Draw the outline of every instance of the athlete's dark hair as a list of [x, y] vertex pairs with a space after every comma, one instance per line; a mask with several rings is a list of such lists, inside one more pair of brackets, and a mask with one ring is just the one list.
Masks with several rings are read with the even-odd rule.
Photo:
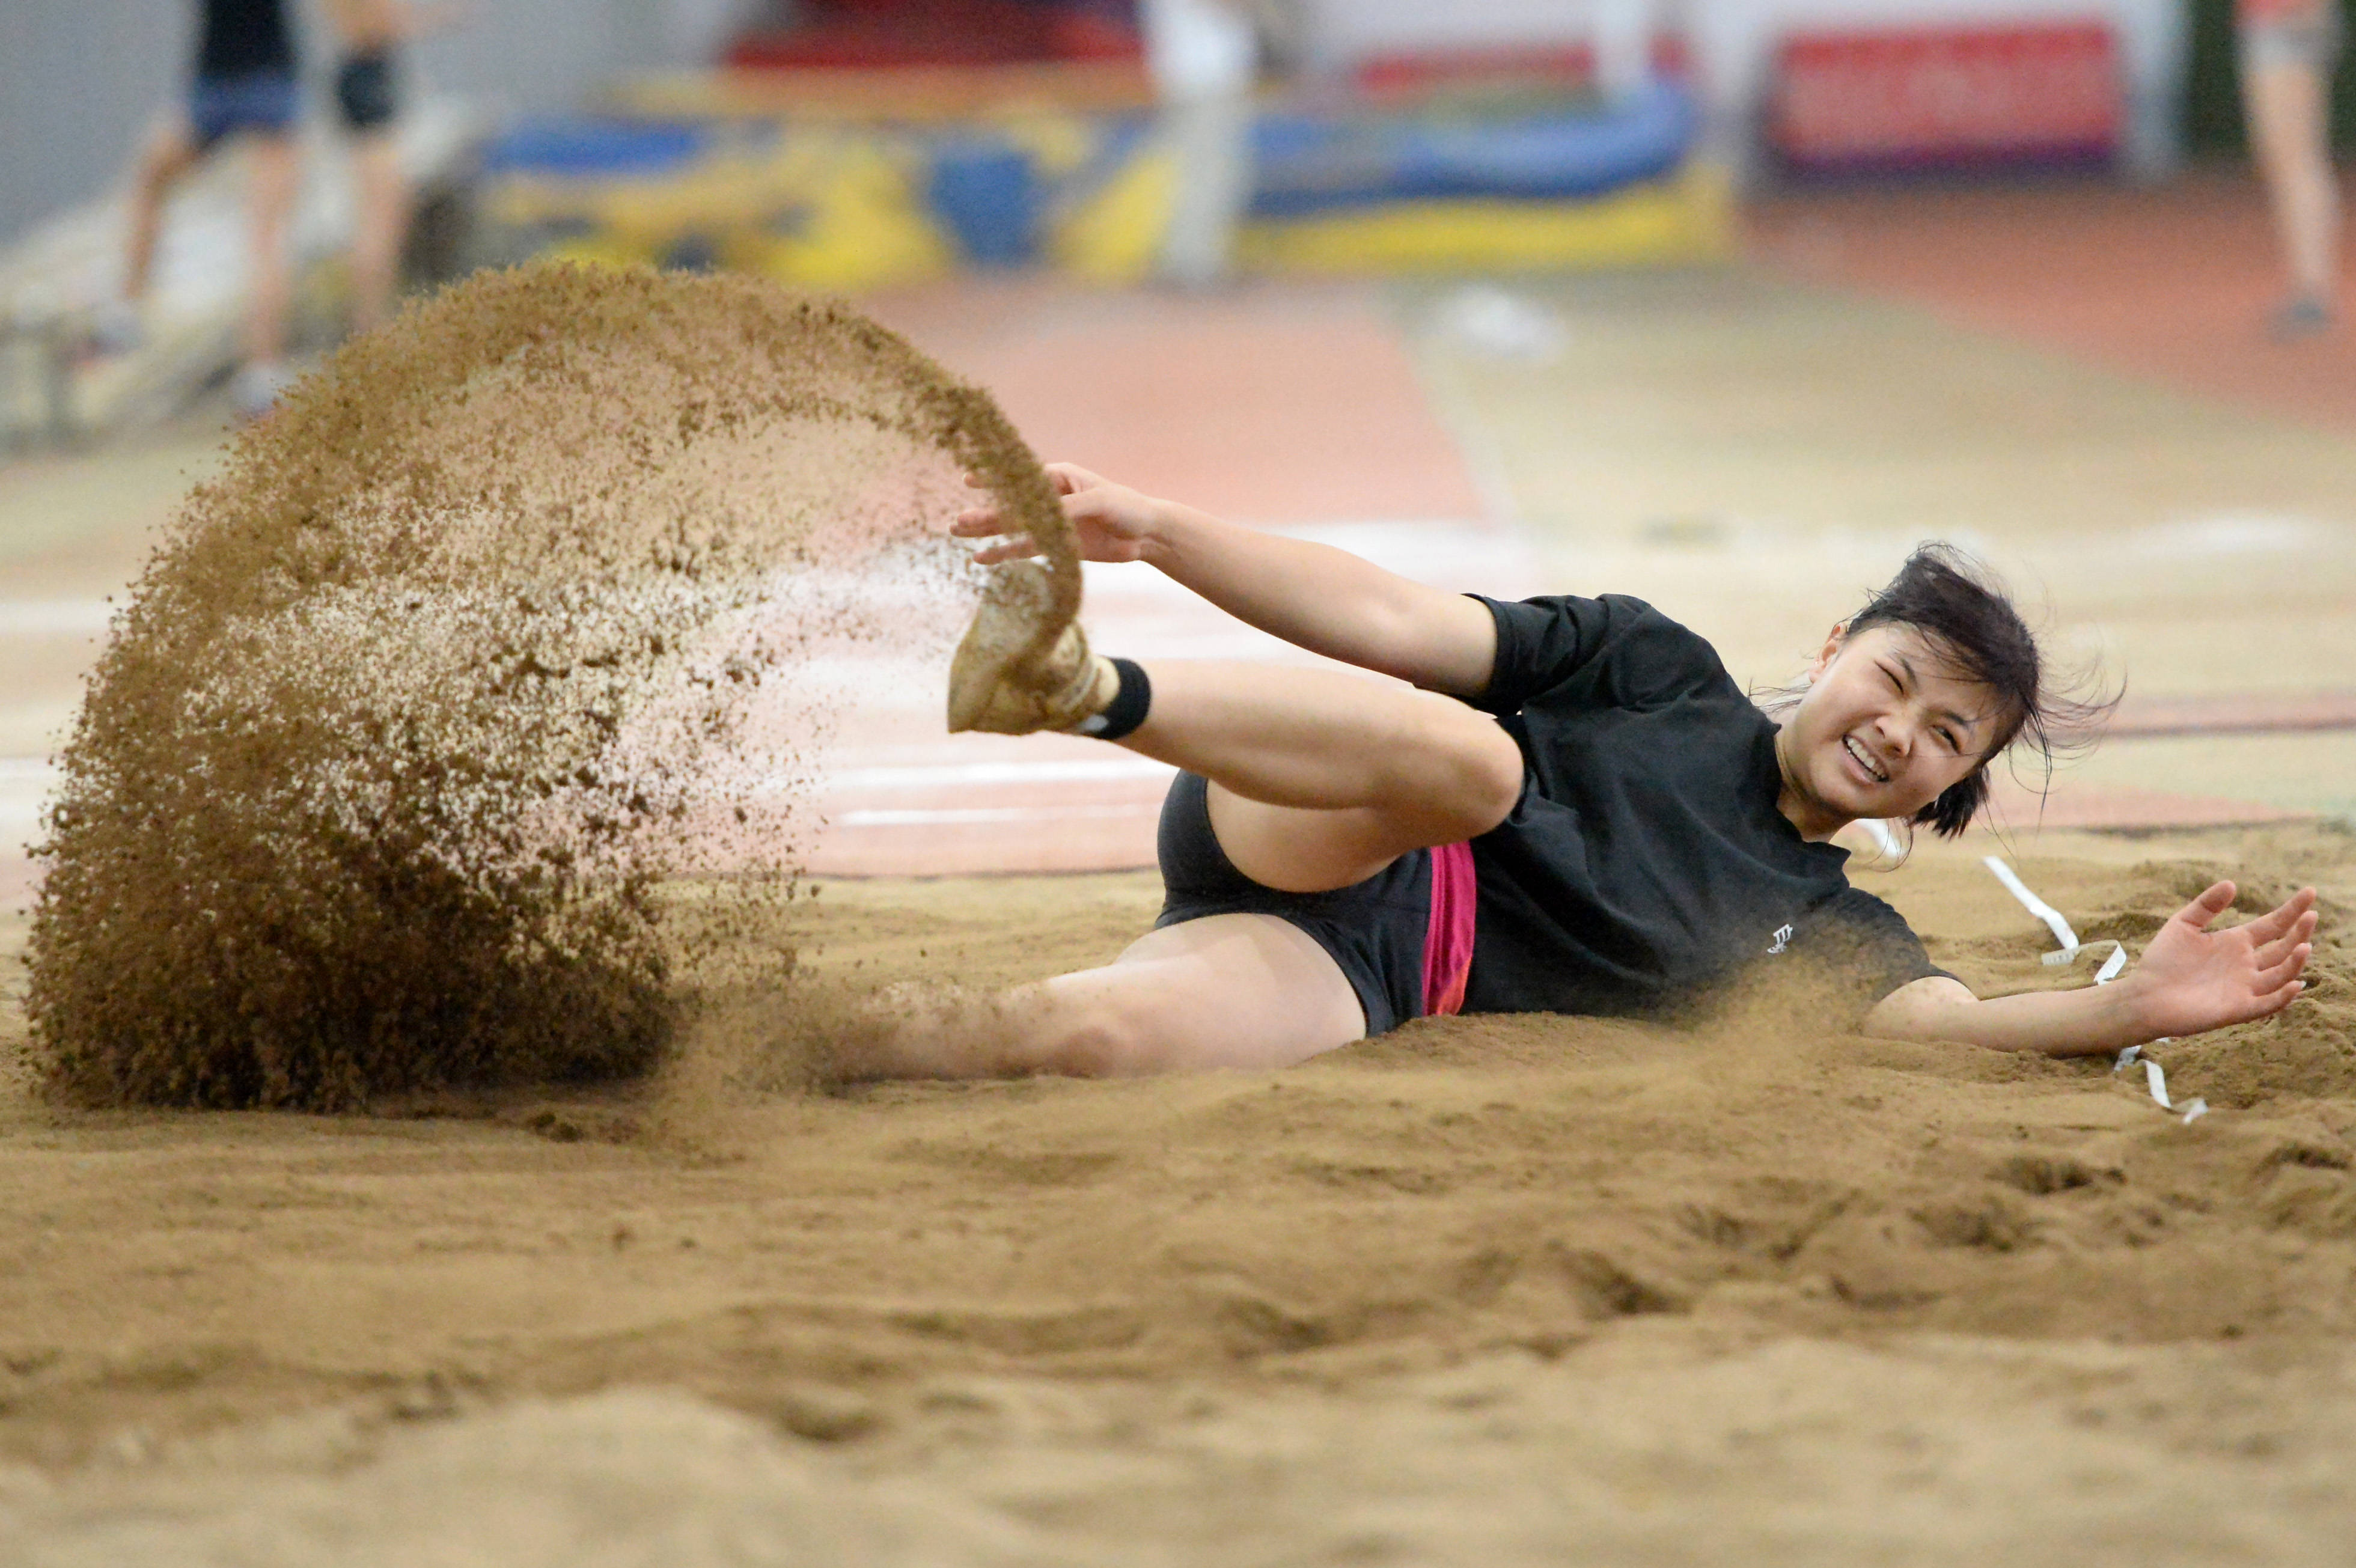
[[2021, 618], [2000, 580], [1965, 552], [1941, 542], [1918, 546], [1892, 580], [1845, 623], [1849, 636], [1879, 625], [1901, 626], [1919, 633], [1957, 674], [1991, 689], [1998, 703], [1997, 728], [1980, 766], [1910, 819], [1944, 837], [1958, 836], [1967, 828], [1988, 797], [1987, 766], [2018, 744], [2035, 752], [2049, 779], [2055, 757], [2087, 746], [2121, 694], [2073, 696], [2063, 687], [2094, 687], [2093, 671], [2055, 682], [2031, 629]]

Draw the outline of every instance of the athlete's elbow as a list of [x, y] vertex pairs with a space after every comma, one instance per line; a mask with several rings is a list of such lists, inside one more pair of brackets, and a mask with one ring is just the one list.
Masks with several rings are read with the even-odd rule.
[[1966, 1040], [1965, 1010], [1976, 1006], [1977, 997], [1960, 983], [1941, 975], [1912, 982], [1888, 993], [1864, 1014], [1857, 1031], [1869, 1037], [1919, 1043]]

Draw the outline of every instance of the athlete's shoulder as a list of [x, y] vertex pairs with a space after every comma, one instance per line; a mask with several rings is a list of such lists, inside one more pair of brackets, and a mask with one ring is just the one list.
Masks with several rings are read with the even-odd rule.
[[1730, 685], [1716, 650], [1707, 640], [1644, 599], [1626, 595], [1606, 594], [1591, 597], [1571, 595], [1542, 596], [1517, 601], [1485, 600], [1496, 619], [1498, 634], [1497, 671], [1484, 706], [1508, 713], [1545, 693], [1579, 683], [1589, 698], [1615, 703], [1644, 703], [1719, 684]]
[[1605, 595], [1600, 600], [1610, 608], [1611, 630], [1604, 654], [1623, 698], [1631, 702], [1701, 695], [1740, 695], [1715, 647], [1706, 638], [1647, 601], [1631, 596]]
[[1804, 915], [1790, 942], [1791, 950], [1814, 961], [1821, 969], [1847, 982], [1868, 1006], [1904, 984], [1919, 979], [1949, 974], [1931, 962], [1922, 940], [1897, 908], [1882, 898], [1845, 882]]
[[1816, 906], [1815, 913], [1818, 918], [1871, 927], [1912, 929], [1901, 913], [1890, 902], [1848, 882], [1844, 875], [1837, 887]]

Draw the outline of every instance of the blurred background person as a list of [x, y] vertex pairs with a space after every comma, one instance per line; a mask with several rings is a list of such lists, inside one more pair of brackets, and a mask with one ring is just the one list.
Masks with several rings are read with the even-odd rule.
[[1140, 9], [1149, 67], [1162, 107], [1165, 134], [1176, 158], [1177, 178], [1170, 224], [1161, 250], [1160, 274], [1183, 288], [1204, 289], [1224, 281], [1230, 270], [1235, 232], [1251, 197], [1251, 93], [1257, 71], [1258, 46], [1253, 24], [1229, 0], [1142, 0]]
[[457, 5], [417, 6], [402, 0], [328, 0], [327, 10], [342, 51], [333, 87], [337, 116], [350, 137], [357, 209], [350, 258], [353, 331], [367, 332], [389, 318], [398, 289], [400, 263], [412, 197], [400, 163], [396, 129], [401, 105], [399, 46], [406, 40], [453, 22], [460, 13]]
[[284, 363], [292, 287], [286, 233], [301, 172], [294, 134], [300, 106], [295, 48], [285, 0], [201, 0], [194, 71], [185, 102], [161, 115], [139, 154], [130, 200], [123, 289], [119, 304], [102, 317], [99, 332], [102, 348], [121, 349], [137, 343], [166, 202], [181, 178], [221, 145], [238, 137], [249, 142], [249, 295], [232, 395], [240, 413], [250, 417], [264, 411], [293, 379]]
[[2335, 316], [2340, 236], [2340, 201], [2329, 146], [2332, 75], [2344, 39], [2337, 0], [2235, 0], [2241, 75], [2251, 145], [2274, 214], [2291, 282], [2290, 293], [2271, 317], [2271, 330], [2279, 339], [2308, 336], [2330, 327]]

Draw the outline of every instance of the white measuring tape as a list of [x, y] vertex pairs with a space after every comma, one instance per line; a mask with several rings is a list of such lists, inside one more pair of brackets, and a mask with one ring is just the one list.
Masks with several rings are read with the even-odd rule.
[[2096, 984], [2108, 983], [2123, 971], [2127, 961], [2123, 944], [2111, 939], [2094, 944], [2081, 944], [2072, 926], [2060, 912], [2038, 897], [2000, 857], [1990, 855], [1983, 863], [2027, 910], [2048, 927], [2061, 945], [2059, 950], [2042, 955], [2040, 961], [2051, 968], [2072, 964], [2083, 953], [2097, 946], [2107, 945], [2111, 952], [2094, 978]]
[[[2124, 944], [2112, 939], [2082, 945], [2066, 918], [2036, 896], [2000, 856], [1985, 856], [1984, 865], [2030, 914], [2045, 924], [2061, 945], [2058, 950], [2041, 955], [2040, 962], [2053, 967], [2071, 965], [2084, 952], [2107, 944], [2111, 951], [2094, 976], [2098, 986], [2115, 980], [2126, 965]], [[2129, 1046], [2119, 1053], [2113, 1067], [2115, 1073], [2140, 1060], [2146, 1070], [2147, 1087], [2153, 1099], [2162, 1109], [2179, 1113], [2187, 1124], [2208, 1112], [2206, 1099], [2195, 1099], [2179, 1109], [2168, 1095], [2164, 1072], [2159, 1064], [2146, 1055], [2144, 1046]]]
[[2205, 1099], [2194, 1099], [2179, 1108], [2170, 1101], [2167, 1090], [2165, 1075], [2160, 1064], [2143, 1054], [2144, 1047], [2129, 1046], [2118, 1054], [2113, 1069], [2115, 1073], [2140, 1060], [2146, 1070], [2147, 1086], [2153, 1099], [2165, 1110], [2180, 1112], [2182, 1121], [2188, 1123], [2207, 1112], [2209, 1109]]

